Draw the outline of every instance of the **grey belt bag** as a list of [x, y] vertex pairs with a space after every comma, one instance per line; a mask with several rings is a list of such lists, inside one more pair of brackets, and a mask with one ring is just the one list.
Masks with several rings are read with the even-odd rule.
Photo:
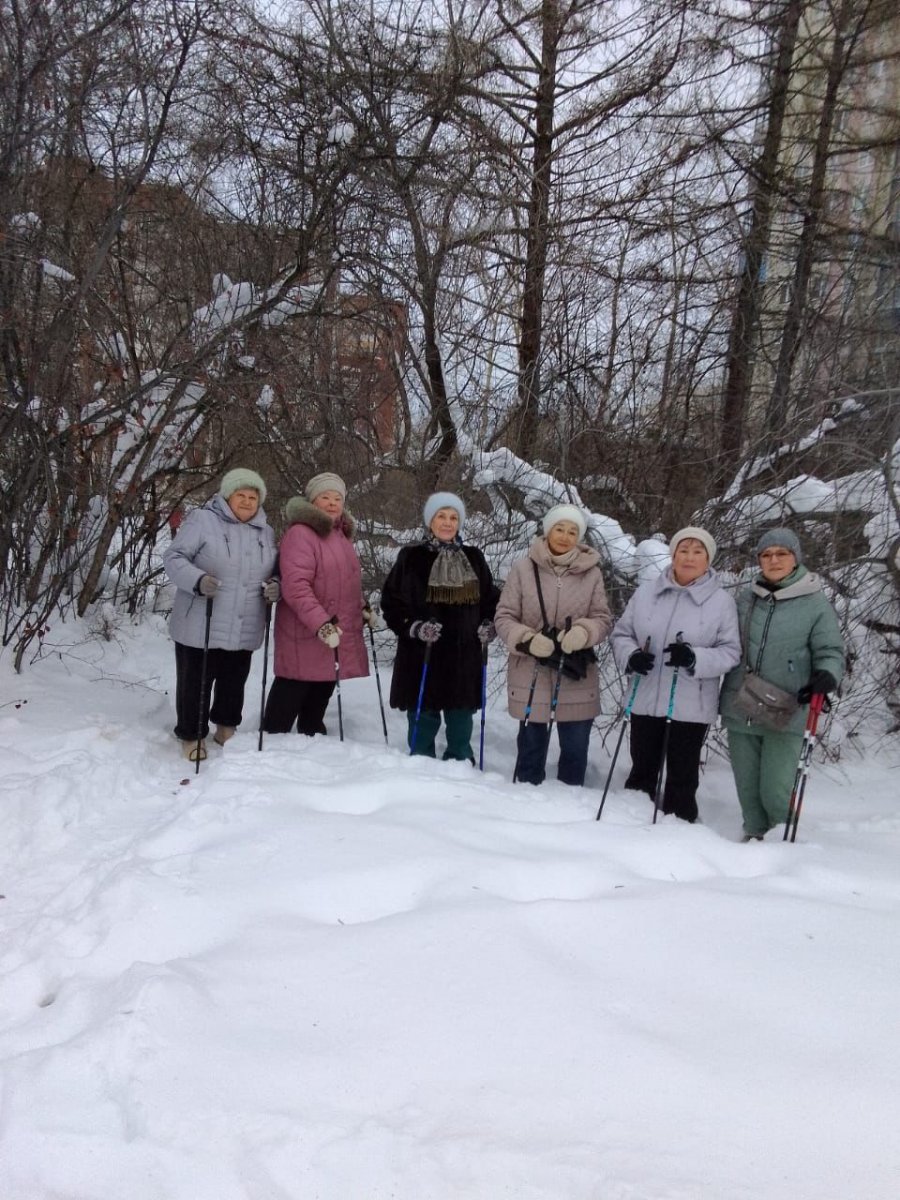
[[793, 717], [800, 707], [794, 692], [783, 689], [748, 671], [732, 700], [732, 707], [735, 712], [756, 724], [774, 731], [783, 731], [789, 728]]

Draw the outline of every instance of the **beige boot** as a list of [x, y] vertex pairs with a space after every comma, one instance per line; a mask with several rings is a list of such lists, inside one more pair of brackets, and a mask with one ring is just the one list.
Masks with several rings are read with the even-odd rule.
[[236, 731], [235, 727], [231, 727], [223, 725], [217, 725], [213, 740], [220, 746], [224, 746], [226, 742], [232, 738]]
[[184, 757], [191, 762], [204, 761], [207, 757], [207, 752], [205, 743], [202, 739], [199, 743], [195, 740], [185, 741], [182, 742], [182, 752]]

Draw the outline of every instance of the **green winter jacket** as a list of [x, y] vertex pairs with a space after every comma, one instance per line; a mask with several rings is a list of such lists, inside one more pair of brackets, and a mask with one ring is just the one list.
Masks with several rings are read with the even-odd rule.
[[[839, 684], [843, 674], [844, 647], [836, 615], [824, 592], [821, 578], [800, 565], [773, 591], [758, 579], [739, 593], [737, 603], [743, 650], [742, 662], [725, 677], [720, 700], [720, 712], [726, 726], [747, 727], [747, 719], [733, 711], [732, 701], [742, 682], [747, 663], [755, 674], [783, 689], [797, 691], [808, 683], [813, 670], [828, 670]], [[792, 718], [790, 731], [802, 733], [807, 719], [807, 709], [804, 705]]]

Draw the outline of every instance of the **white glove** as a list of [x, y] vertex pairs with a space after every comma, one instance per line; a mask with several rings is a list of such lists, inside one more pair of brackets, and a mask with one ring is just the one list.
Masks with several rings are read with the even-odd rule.
[[327, 646], [332, 649], [337, 649], [341, 640], [342, 632], [338, 626], [331, 622], [326, 622], [321, 626], [317, 632], [318, 638]]
[[584, 648], [589, 642], [588, 632], [581, 626], [573, 626], [561, 635], [559, 642], [561, 648], [564, 654], [571, 654]]
[[551, 656], [555, 649], [553, 640], [539, 632], [534, 635], [527, 643], [528, 652], [536, 658], [546, 658]]

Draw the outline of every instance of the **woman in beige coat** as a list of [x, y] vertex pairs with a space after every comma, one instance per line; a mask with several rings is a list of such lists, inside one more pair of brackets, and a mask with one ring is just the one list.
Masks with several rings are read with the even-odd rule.
[[557, 778], [568, 785], [583, 785], [591, 726], [599, 711], [599, 677], [593, 648], [606, 638], [612, 626], [597, 552], [582, 542], [588, 526], [585, 513], [573, 505], [557, 505], [543, 519], [543, 535], [534, 539], [527, 556], [514, 564], [501, 595], [495, 617], [496, 630], [509, 649], [508, 680], [509, 713], [519, 720], [516, 780], [537, 785], [543, 782], [549, 745], [551, 711], [558, 730], [560, 753]]

